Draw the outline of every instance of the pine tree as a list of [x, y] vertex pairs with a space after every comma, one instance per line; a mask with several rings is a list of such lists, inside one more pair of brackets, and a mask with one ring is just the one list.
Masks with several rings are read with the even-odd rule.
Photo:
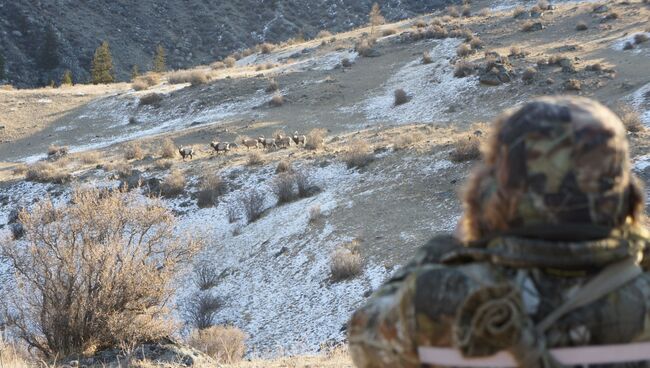
[[154, 58], [153, 72], [162, 73], [166, 71], [165, 50], [162, 45], [158, 44]]
[[380, 6], [376, 3], [374, 3], [369, 14], [369, 18], [371, 27], [371, 32], [369, 34], [374, 35], [376, 27], [385, 23], [385, 20], [381, 13]]
[[61, 85], [65, 85], [72, 86], [73, 84], [72, 72], [70, 70], [66, 70], [63, 75], [62, 78]]
[[56, 68], [60, 62], [60, 58], [58, 52], [58, 40], [55, 32], [53, 28], [49, 27], [48, 28], [45, 33], [44, 40], [39, 53], [39, 58], [38, 62], [40, 67], [45, 70], [50, 70]]
[[114, 82], [112, 58], [108, 41], [104, 41], [96, 50], [92, 61], [91, 72], [92, 80], [93, 84], [101, 84]]
[[138, 65], [133, 65], [131, 75], [131, 79], [132, 81], [136, 79], [140, 74]]
[[0, 54], [0, 80], [6, 79], [4, 78], [6, 77], [5, 70], [5, 60], [3, 55], [1, 51]]

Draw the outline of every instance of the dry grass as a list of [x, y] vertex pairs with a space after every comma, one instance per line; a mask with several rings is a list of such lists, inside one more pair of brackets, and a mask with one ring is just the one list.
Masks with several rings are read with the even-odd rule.
[[538, 22], [532, 21], [533, 20], [530, 20], [526, 21], [522, 24], [521, 29], [524, 32], [530, 32], [535, 31], [537, 26], [538, 26]]
[[627, 131], [635, 133], [642, 131], [645, 129], [639, 113], [630, 106], [625, 104], [619, 104], [614, 109], [621, 120]]
[[305, 145], [306, 149], [315, 150], [323, 148], [324, 144], [325, 137], [327, 136], [327, 130], [322, 128], [314, 128], [307, 134], [306, 139], [307, 141]]
[[392, 28], [386, 28], [382, 30], [382, 36], [384, 36], [384, 37], [396, 34], [398, 32], [396, 28]]
[[473, 63], [464, 60], [460, 60], [455, 64], [454, 73], [454, 77], [459, 78], [463, 78], [469, 76], [473, 74], [475, 70], [475, 67]]
[[272, 360], [261, 360], [243, 361], [234, 365], [227, 365], [221, 367], [225, 368], [290, 368], [307, 368], [311, 367], [326, 368], [351, 368], [354, 366], [350, 358], [346, 346], [341, 346], [325, 352], [324, 354], [311, 356], [297, 356], [277, 358]]
[[568, 79], [564, 84], [564, 88], [569, 91], [580, 91], [582, 87], [581, 81], [577, 79]]
[[350, 142], [350, 146], [343, 156], [343, 160], [346, 164], [348, 168], [361, 168], [366, 166], [371, 163], [374, 159], [374, 154], [372, 153], [370, 145], [366, 141], [362, 140], [357, 140]]
[[160, 83], [160, 76], [155, 73], [148, 73], [148, 74], [135, 78], [132, 83], [132, 88], [137, 91], [145, 90]]
[[86, 165], [92, 165], [96, 164], [100, 161], [102, 156], [101, 156], [100, 152], [96, 151], [88, 151], [77, 154], [76, 156], [79, 160], [81, 162]]
[[401, 150], [406, 149], [416, 143], [424, 141], [425, 139], [424, 135], [420, 132], [414, 131], [415, 132], [410, 132], [398, 135], [393, 140], [393, 148], [396, 150]]
[[320, 30], [316, 36], [316, 38], [320, 39], [325, 38], [330, 38], [334, 35], [332, 33], [326, 30]]
[[219, 175], [209, 174], [202, 178], [197, 195], [197, 203], [200, 208], [205, 208], [214, 206], [218, 201], [219, 197], [226, 193], [227, 189], [227, 184]]
[[517, 5], [513, 11], [513, 17], [518, 17], [522, 15], [528, 11], [522, 6], [520, 4], [518, 7]]
[[410, 101], [410, 96], [402, 89], [398, 89], [394, 91], [394, 106], [398, 106], [406, 103]]
[[176, 157], [177, 150], [175, 145], [173, 141], [169, 138], [165, 138], [162, 142], [160, 149], [160, 156], [164, 158], [170, 159]]
[[174, 162], [170, 159], [159, 159], [154, 162], [154, 168], [160, 170], [168, 170], [172, 167], [173, 167]]
[[248, 154], [247, 159], [247, 165], [250, 166], [255, 166], [260, 165], [264, 163], [264, 160], [262, 156], [259, 152], [252, 152]]
[[341, 66], [345, 68], [348, 68], [352, 66], [352, 62], [347, 58], [343, 58], [341, 61]]
[[52, 156], [61, 157], [67, 155], [70, 149], [66, 146], [49, 145], [47, 152], [48, 157], [54, 157]]
[[533, 82], [536, 77], [538, 73], [537, 69], [534, 67], [528, 67], [524, 72], [522, 75], [522, 80], [526, 83], [528, 84]]
[[247, 191], [240, 194], [239, 199], [248, 223], [251, 223], [255, 221], [260, 218], [264, 211], [264, 206], [265, 198], [263, 193], [255, 189], [251, 189]]
[[322, 214], [320, 205], [318, 204], [311, 206], [309, 209], [309, 222], [312, 223], [316, 222], [320, 219], [322, 218]]
[[167, 75], [167, 79], [170, 84], [176, 84], [189, 83], [194, 86], [202, 85], [208, 83], [210, 77], [207, 71], [200, 69], [193, 70], [180, 70], [172, 72]]
[[230, 56], [228, 57], [226, 57], [223, 61], [227, 68], [233, 68], [236, 64], [236, 60], [234, 57]]
[[482, 40], [479, 37], [473, 36], [469, 42], [469, 43], [472, 49], [474, 49], [474, 50], [483, 48], [484, 44]]
[[367, 57], [373, 55], [374, 53], [374, 46], [376, 41], [372, 38], [364, 38], [360, 40], [355, 44], [355, 51], [361, 56]]
[[298, 195], [294, 189], [295, 185], [295, 178], [293, 174], [287, 173], [282, 173], [274, 178], [271, 185], [271, 189], [278, 199], [278, 204], [282, 204], [291, 202], [298, 198]]
[[460, 17], [460, 13], [457, 7], [455, 6], [449, 6], [447, 9], [447, 14], [452, 17], [456, 18]]
[[104, 164], [104, 170], [111, 172], [115, 172], [118, 176], [123, 177], [130, 176], [133, 170], [132, 165], [125, 161], [118, 161], [116, 162], [111, 162]]
[[265, 90], [268, 93], [275, 92], [279, 90], [279, 86], [278, 82], [274, 79], [271, 79]]
[[[27, 212], [20, 213], [20, 220], [26, 232], [28, 244], [5, 242], [0, 245], [3, 258], [12, 266], [12, 273], [22, 287], [21, 293], [14, 293], [4, 301], [13, 306], [26, 306], [11, 324], [27, 344], [49, 359], [116, 346], [122, 343], [135, 343], [154, 340], [170, 334], [173, 327], [165, 320], [166, 312], [163, 304], [175, 293], [171, 281], [181, 264], [190, 260], [200, 246], [188, 237], [175, 234], [174, 215], [159, 202], [142, 202], [136, 195], [121, 191], [86, 189], [73, 191], [71, 201], [57, 206], [49, 198], [39, 202]], [[103, 290], [90, 294], [87, 290]]]
[[576, 27], [575, 27], [577, 31], [584, 31], [588, 29], [588, 27], [586, 23], [581, 21], [576, 24]]
[[470, 136], [466, 138], [462, 137], [454, 142], [452, 152], [450, 153], [450, 157], [453, 162], [462, 162], [476, 160], [481, 159], [480, 143], [479, 139]]
[[283, 160], [278, 163], [278, 164], [275, 171], [276, 174], [285, 173], [289, 173], [293, 172], [293, 168], [291, 162], [287, 160]]
[[649, 36], [644, 33], [639, 33], [634, 36], [634, 40], [636, 44], [639, 44], [647, 42], [650, 39]]
[[420, 19], [418, 19], [413, 25], [417, 28], [424, 28], [428, 25], [427, 24], [424, 20]]
[[48, 162], [38, 162], [29, 166], [25, 174], [25, 180], [46, 183], [64, 184], [70, 181], [71, 175], [67, 172], [59, 164]]
[[457, 49], [456, 52], [459, 57], [465, 57], [471, 55], [474, 51], [470, 45], [466, 43], [462, 43]]
[[468, 5], [464, 5], [461, 10], [461, 12], [462, 16], [466, 17], [470, 17], [471, 15], [471, 7]]
[[165, 178], [162, 183], [161, 188], [161, 194], [167, 197], [172, 197], [177, 196], [183, 193], [185, 188], [186, 182], [185, 176], [183, 174], [180, 170], [175, 169], [170, 172]]
[[29, 167], [26, 164], [22, 163], [17, 163], [12, 170], [12, 175], [24, 175], [27, 171]]
[[141, 160], [144, 156], [144, 152], [139, 142], [134, 141], [125, 145], [124, 150], [124, 158], [127, 160]]
[[331, 278], [333, 282], [341, 281], [351, 279], [361, 274], [363, 270], [363, 262], [361, 256], [357, 250], [358, 246], [356, 242], [342, 245], [337, 247], [332, 253], [330, 257], [330, 266]]
[[245, 343], [247, 336], [243, 331], [235, 327], [229, 326], [214, 326], [202, 330], [198, 330], [193, 331], [188, 340], [189, 345], [201, 351], [215, 359], [219, 364], [234, 364], [241, 361], [246, 350]]
[[424, 52], [422, 56], [422, 63], [425, 64], [430, 64], [434, 61], [433, 60], [431, 56], [428, 52]]
[[259, 46], [260, 52], [263, 54], [268, 54], [272, 52], [275, 48], [275, 46], [269, 43], [264, 43], [260, 45]]

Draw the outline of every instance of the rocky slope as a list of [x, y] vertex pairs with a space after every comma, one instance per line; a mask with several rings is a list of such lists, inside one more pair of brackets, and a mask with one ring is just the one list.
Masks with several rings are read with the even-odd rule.
[[[76, 81], [87, 81], [92, 57], [95, 49], [103, 40], [109, 41], [113, 55], [116, 75], [119, 80], [128, 80], [133, 65], [137, 65], [141, 71], [151, 68], [153, 54], [157, 44], [162, 44], [168, 51], [168, 67], [177, 68], [208, 63], [239, 49], [246, 48], [265, 41], [276, 42], [286, 40], [301, 33], [308, 37], [313, 36], [323, 29], [334, 31], [344, 30], [367, 22], [367, 15], [374, 0], [329, 0], [316, 2], [307, 0], [248, 0], [209, 2], [199, 0], [167, 1], [161, 0], [123, 1], [101, 0], [96, 1], [54, 0], [0, 2], [0, 52], [6, 60], [5, 72], [7, 81], [18, 86], [46, 85], [51, 80], [59, 81], [65, 69], [70, 69]], [[400, 19], [444, 6], [445, 0], [385, 0], [379, 2], [387, 19], [391, 20]]]

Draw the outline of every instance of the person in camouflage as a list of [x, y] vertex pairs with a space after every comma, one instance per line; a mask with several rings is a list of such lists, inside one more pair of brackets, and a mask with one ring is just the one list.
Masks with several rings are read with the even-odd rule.
[[[506, 112], [496, 121], [481, 164], [469, 179], [463, 198], [464, 211], [455, 235], [436, 236], [417, 252], [413, 260], [394, 274], [351, 318], [348, 328], [349, 350], [357, 367], [407, 367], [444, 366], [422, 360], [420, 347], [452, 348], [464, 359], [488, 357], [506, 351], [519, 367], [563, 367], [551, 350], [560, 347], [600, 346], [650, 340], [650, 275], [641, 272], [643, 254], [650, 237], [642, 225], [643, 197], [640, 185], [632, 173], [625, 130], [619, 118], [599, 103], [580, 97], [546, 97], [533, 100], [516, 109]], [[614, 275], [623, 274], [611, 268], [627, 262], [623, 269], [638, 268], [638, 273], [598, 294], [583, 305], [554, 313], [572, 302], [581, 289], [598, 288]], [[598, 367], [650, 367], [649, 362], [599, 364]]]

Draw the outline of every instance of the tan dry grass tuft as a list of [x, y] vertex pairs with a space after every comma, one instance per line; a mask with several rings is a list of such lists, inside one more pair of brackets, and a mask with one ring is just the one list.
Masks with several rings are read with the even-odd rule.
[[355, 241], [351, 243], [338, 246], [332, 253], [330, 257], [330, 266], [331, 278], [333, 282], [341, 281], [351, 279], [361, 274], [363, 270], [363, 261], [357, 249], [358, 245]]
[[246, 349], [245, 342], [247, 338], [246, 334], [241, 330], [236, 327], [230, 326], [213, 326], [202, 330], [196, 330], [192, 332], [188, 340], [189, 345], [201, 351], [215, 359], [218, 363], [227, 364], [235, 364], [242, 360], [244, 354]]
[[48, 183], [62, 184], [70, 181], [71, 175], [63, 170], [65, 169], [55, 163], [45, 162], [38, 162], [29, 166], [25, 174], [25, 179], [29, 181]]
[[371, 163], [374, 159], [374, 154], [372, 153], [370, 145], [366, 141], [362, 140], [355, 140], [349, 143], [349, 147], [350, 146], [343, 156], [343, 160], [346, 164], [348, 168], [361, 168], [366, 166]]
[[480, 143], [479, 139], [469, 136], [467, 137], [462, 137], [454, 142], [452, 152], [450, 153], [450, 157], [453, 162], [460, 162], [476, 160], [481, 159]]
[[262, 155], [258, 152], [252, 152], [248, 154], [247, 159], [247, 165], [250, 166], [254, 166], [263, 164], [264, 162]]
[[271, 99], [269, 102], [270, 105], [274, 107], [279, 107], [283, 105], [285, 101], [284, 102], [284, 97], [282, 94], [278, 93], [276, 93]]
[[398, 106], [406, 103], [410, 101], [410, 96], [402, 89], [398, 89], [394, 91], [394, 106]]
[[324, 145], [324, 141], [327, 134], [327, 130], [322, 128], [314, 128], [307, 134], [306, 139], [307, 141], [305, 145], [306, 149], [315, 150], [322, 148]]
[[202, 178], [197, 195], [197, 203], [200, 208], [205, 208], [210, 207], [216, 205], [219, 197], [226, 193], [227, 189], [227, 184], [219, 175], [209, 174]]
[[165, 138], [162, 143], [160, 149], [160, 156], [163, 158], [171, 159], [176, 157], [177, 150], [175, 145], [173, 141], [169, 138]]
[[149, 73], [145, 75], [135, 78], [132, 83], [132, 88], [136, 90], [136, 91], [145, 90], [160, 83], [160, 75], [156, 73]]
[[185, 178], [183, 174], [180, 170], [176, 169], [170, 172], [165, 178], [162, 183], [161, 188], [161, 193], [166, 197], [172, 197], [177, 196], [183, 193], [185, 188], [186, 182]]
[[624, 104], [619, 104], [614, 109], [621, 120], [623, 124], [627, 131], [634, 133], [639, 132], [644, 130], [645, 128], [640, 115], [635, 109], [628, 105]]
[[141, 160], [144, 156], [144, 152], [139, 142], [134, 141], [129, 143], [124, 147], [124, 158], [127, 160]]

